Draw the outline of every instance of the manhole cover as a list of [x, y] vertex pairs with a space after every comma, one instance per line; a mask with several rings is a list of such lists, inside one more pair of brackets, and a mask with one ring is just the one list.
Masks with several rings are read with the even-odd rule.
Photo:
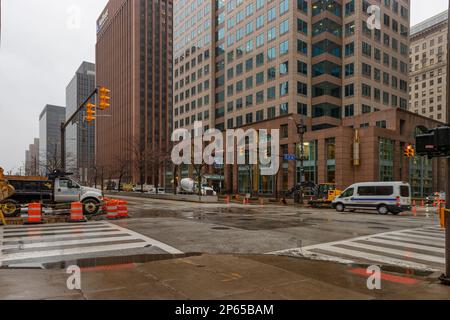
[[214, 227], [211, 229], [216, 230], [230, 230], [230, 228], [224, 227]]

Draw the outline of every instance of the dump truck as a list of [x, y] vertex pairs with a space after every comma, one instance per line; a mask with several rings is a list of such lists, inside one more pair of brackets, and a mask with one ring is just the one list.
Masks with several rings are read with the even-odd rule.
[[57, 209], [66, 207], [69, 208], [72, 202], [81, 202], [83, 205], [83, 210], [86, 215], [96, 214], [99, 210], [101, 206], [103, 198], [102, 191], [97, 189], [83, 186], [73, 179], [69, 177], [72, 174], [55, 171], [47, 177], [33, 176], [6, 176], [0, 177], [0, 183], [6, 191], [1, 200], [0, 203], [3, 214], [7, 217], [13, 217], [19, 215], [21, 207], [33, 202], [39, 202], [45, 207]]

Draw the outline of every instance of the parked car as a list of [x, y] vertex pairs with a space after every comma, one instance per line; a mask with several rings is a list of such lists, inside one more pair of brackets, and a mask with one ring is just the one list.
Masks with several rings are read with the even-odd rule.
[[133, 192], [150, 192], [156, 188], [152, 185], [149, 185], [145, 184], [143, 185], [138, 185], [133, 188]]
[[411, 188], [409, 184], [404, 182], [368, 182], [366, 183], [358, 183], [353, 185], [348, 188], [339, 196], [332, 201], [332, 206], [339, 212], [343, 212], [347, 209], [352, 210], [376, 210], [379, 214], [384, 215], [391, 213], [395, 215], [401, 212], [411, 210]]

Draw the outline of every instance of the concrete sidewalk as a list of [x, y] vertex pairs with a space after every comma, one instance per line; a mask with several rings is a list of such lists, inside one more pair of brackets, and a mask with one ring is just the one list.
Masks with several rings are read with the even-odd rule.
[[65, 287], [68, 276], [64, 270], [14, 270], [6, 269], [0, 270], [0, 299], [98, 299], [102, 300], [113, 299], [144, 299], [148, 300], [169, 299], [185, 299], [214, 300], [218, 299], [243, 300], [259, 299], [264, 300], [355, 299], [359, 300], [376, 299], [450, 299], [450, 288], [440, 285], [433, 274], [431, 278], [394, 273], [383, 273], [382, 289], [373, 291], [367, 289], [366, 276], [362, 273], [363, 267], [343, 265], [327, 262], [266, 255], [202, 255], [185, 258], [157, 261], [141, 264], [128, 264], [104, 266], [82, 269], [82, 290], [70, 291]]

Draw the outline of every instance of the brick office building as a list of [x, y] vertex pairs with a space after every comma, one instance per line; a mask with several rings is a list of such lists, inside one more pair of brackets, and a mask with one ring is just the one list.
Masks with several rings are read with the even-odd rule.
[[96, 122], [96, 163], [99, 171], [103, 169], [107, 178], [118, 180], [120, 173], [124, 174], [124, 179], [137, 183], [142, 182], [163, 185], [166, 181], [164, 166], [158, 157], [170, 151], [170, 136], [172, 129], [172, 68], [173, 0], [110, 0], [97, 22], [96, 66], [97, 84], [111, 89], [111, 108], [104, 112], [100, 112]]
[[[311, 0], [289, 1], [258, 0], [204, 1], [199, 6], [197, 0], [176, 2], [174, 34], [174, 127], [192, 129], [194, 121], [203, 121], [205, 128], [215, 127], [221, 130], [236, 128], [279, 128], [283, 136], [281, 147], [283, 154], [293, 154], [299, 140], [294, 119], [307, 125], [308, 131], [305, 135], [305, 147], [308, 158], [304, 163], [306, 179], [319, 183], [329, 182], [343, 188], [354, 182], [373, 180], [411, 180], [415, 193], [423, 194], [441, 188], [438, 161], [432, 170], [429, 161], [422, 159], [401, 159], [403, 145], [414, 142], [415, 128], [432, 128], [438, 123], [407, 112], [408, 104], [409, 29], [410, 23], [409, 0], [389, 1], [370, 0], [358, 1]], [[216, 170], [215, 178], [226, 179], [225, 188], [229, 192], [247, 193], [251, 187], [255, 193], [272, 195], [276, 189], [281, 192], [290, 188], [300, 181], [300, 163], [284, 162], [278, 177], [261, 177], [244, 166]], [[367, 10], [370, 5], [378, 5], [381, 10], [381, 30], [370, 30], [367, 26]], [[360, 138], [359, 165], [353, 165], [355, 128]], [[185, 166], [181, 171], [181, 177], [192, 175], [192, 171]]]

